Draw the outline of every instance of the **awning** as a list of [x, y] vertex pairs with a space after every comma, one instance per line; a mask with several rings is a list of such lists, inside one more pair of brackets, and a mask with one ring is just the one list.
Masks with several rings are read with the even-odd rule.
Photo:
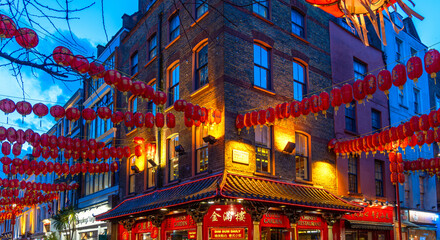
[[205, 178], [179, 184], [175, 186], [159, 190], [125, 200], [115, 207], [107, 212], [96, 216], [96, 220], [106, 220], [134, 214], [144, 213], [166, 207], [181, 205], [196, 201], [200, 201], [216, 197], [220, 197], [242, 199], [251, 201], [264, 202], [307, 208], [318, 209], [326, 209], [334, 211], [351, 212], [362, 211], [363, 207], [358, 205], [352, 204], [334, 195], [323, 188], [319, 188], [278, 181], [271, 180], [228, 173], [216, 174]]
[[376, 230], [393, 230], [393, 224], [389, 223], [373, 222], [366, 221], [346, 220], [345, 222], [347, 228], [356, 229]]
[[408, 221], [404, 220], [402, 220], [402, 227], [413, 228], [419, 228], [419, 227], [418, 225]]

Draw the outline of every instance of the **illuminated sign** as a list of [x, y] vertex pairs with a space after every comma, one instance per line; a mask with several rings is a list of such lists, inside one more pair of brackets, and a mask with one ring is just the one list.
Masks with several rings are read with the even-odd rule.
[[193, 219], [188, 215], [176, 215], [178, 216], [173, 216], [169, 218], [167, 218], [164, 224], [165, 224], [165, 228], [169, 230], [185, 229], [192, 228], [196, 228], [196, 225]]
[[232, 161], [234, 162], [248, 165], [249, 163], [249, 153], [244, 151], [236, 150], [238, 149], [233, 149], [233, 159]]
[[211, 228], [211, 239], [244, 239], [245, 237], [245, 229], [243, 228]]
[[322, 225], [322, 221], [320, 217], [312, 215], [304, 215], [306, 216], [301, 216], [300, 220], [297, 223], [298, 226], [307, 227], [321, 227]]
[[225, 226], [229, 227], [234, 226], [246, 226], [250, 224], [251, 218], [250, 216], [244, 209], [241, 205], [215, 205], [211, 206], [207, 214], [209, 226], [214, 226], [216, 227], [221, 226]]
[[289, 228], [289, 222], [287, 218], [288, 217], [284, 215], [280, 212], [272, 211], [270, 211], [265, 214], [264, 214], [260, 224], [263, 227], [274, 227]]
[[409, 210], [409, 218], [411, 222], [424, 223], [431, 224], [435, 224], [438, 220], [438, 214], [429, 212], [425, 212], [412, 210]]
[[196, 239], [196, 231], [188, 231], [188, 239]]
[[393, 208], [391, 207], [381, 208], [383, 207], [366, 207], [365, 206], [364, 211], [350, 214], [351, 215], [345, 215], [344, 218], [348, 220], [370, 221], [371, 222], [380, 222], [393, 223]]

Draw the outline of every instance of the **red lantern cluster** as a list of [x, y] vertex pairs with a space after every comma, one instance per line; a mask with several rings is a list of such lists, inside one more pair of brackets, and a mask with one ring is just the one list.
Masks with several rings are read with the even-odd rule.
[[419, 158], [419, 159], [412, 161], [405, 161], [404, 164], [404, 171], [408, 173], [413, 173], [419, 171], [425, 172], [432, 176], [436, 175], [439, 176], [440, 172], [439, 173], [440, 165], [440, 158], [435, 158], [427, 159]]
[[398, 152], [397, 153], [392, 151], [388, 154], [390, 162], [390, 166], [391, 176], [390, 174], [391, 181], [394, 185], [398, 183], [403, 184], [405, 181], [404, 169], [404, 165], [402, 157], [402, 154]]
[[1, 14], [0, 15], [0, 38], [11, 38], [15, 36], [17, 31], [16, 25], [14, 21], [9, 17], [5, 15]]

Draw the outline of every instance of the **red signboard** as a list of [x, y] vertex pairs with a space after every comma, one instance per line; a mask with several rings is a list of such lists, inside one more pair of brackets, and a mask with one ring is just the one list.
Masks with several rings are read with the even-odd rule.
[[245, 226], [247, 227], [251, 225], [251, 217], [244, 209], [241, 205], [214, 205], [210, 207], [210, 208], [207, 214], [204, 219], [204, 225], [207, 226], [216, 226], [214, 227], [223, 226], [229, 227], [234, 226]]
[[317, 229], [322, 228], [324, 227], [324, 223], [320, 216], [316, 215], [303, 215], [305, 216], [301, 216], [299, 221], [297, 222], [297, 226], [303, 228], [312, 228]]
[[136, 224], [134, 229], [133, 229], [135, 233], [150, 233], [154, 231], [154, 230], [157, 231], [157, 227], [154, 226], [151, 222], [152, 221], [143, 221]]
[[210, 229], [211, 235], [211, 239], [244, 239], [245, 237], [245, 229], [243, 228], [212, 228]]
[[188, 231], [188, 239], [196, 239], [196, 231]]
[[368, 221], [373, 222], [393, 223], [393, 208], [391, 207], [365, 207], [363, 212], [355, 213], [349, 215], [345, 215], [344, 218], [348, 220]]
[[166, 230], [176, 230], [192, 228], [196, 228], [196, 225], [193, 219], [188, 215], [177, 215], [169, 217], [165, 221], [164, 226]]
[[289, 221], [287, 217], [280, 212], [272, 211], [267, 212], [269, 213], [264, 214], [260, 224], [261, 227], [272, 227], [285, 228], [289, 228]]

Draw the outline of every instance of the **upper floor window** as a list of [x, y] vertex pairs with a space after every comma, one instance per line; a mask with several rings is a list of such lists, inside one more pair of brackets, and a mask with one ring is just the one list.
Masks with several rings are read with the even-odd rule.
[[307, 135], [300, 133], [296, 132], [298, 133], [295, 133], [295, 142], [296, 146], [295, 150], [296, 150], [295, 156], [296, 178], [304, 180], [309, 180], [309, 138]]
[[404, 92], [403, 92], [405, 89], [401, 90], [398, 90], [398, 101], [400, 106], [405, 106], [405, 99]]
[[416, 56], [417, 54], [417, 50], [415, 50], [415, 49], [411, 47], [410, 49], [411, 55], [412, 56]]
[[196, 89], [197, 89], [203, 86], [208, 83], [208, 45], [206, 44], [200, 48], [196, 53]]
[[375, 182], [376, 196], [382, 197], [384, 196], [383, 181], [383, 162], [378, 160], [375, 160]]
[[400, 62], [401, 60], [401, 59], [403, 52], [403, 44], [402, 40], [401, 40], [397, 38], [396, 39], [396, 61]]
[[298, 101], [302, 101], [302, 100], [305, 95], [307, 90], [306, 73], [306, 67], [303, 65], [297, 62], [293, 62], [293, 85], [294, 99]]
[[356, 127], [356, 106], [355, 102], [353, 102], [347, 107], [346, 105], [345, 112], [345, 126], [346, 130], [348, 130], [352, 132], [356, 132], [357, 128]]
[[294, 9], [292, 9], [291, 12], [291, 17], [292, 33], [303, 38], [305, 37], [304, 24], [304, 15]]
[[134, 97], [130, 98], [129, 108], [131, 112], [136, 113], [137, 111], [137, 97], [133, 96]]
[[256, 159], [256, 170], [261, 172], [265, 172], [269, 173], [271, 170], [271, 128], [265, 125], [262, 125], [262, 127], [258, 127], [254, 128], [255, 130], [255, 137]]
[[138, 71], [138, 54], [137, 52], [131, 56], [131, 75], [135, 75]]
[[372, 124], [372, 129], [373, 133], [380, 132], [381, 126], [381, 112], [374, 109], [373, 108], [371, 112]]
[[134, 155], [127, 159], [128, 163], [127, 166], [129, 167], [128, 172], [129, 172], [128, 187], [128, 193], [130, 194], [135, 192], [135, 188], [136, 180], [135, 182], [136, 173], [134, 169], [135, 167], [136, 155], [135, 157]]
[[208, 126], [206, 125], [201, 125], [198, 127], [196, 127], [195, 134], [196, 134], [195, 138], [196, 148], [196, 158], [197, 172], [202, 172], [208, 170], [208, 143], [204, 142], [203, 137], [207, 136], [208, 134]]
[[365, 74], [366, 74], [367, 70], [367, 68], [366, 64], [358, 60], [354, 59], [353, 63], [354, 71], [354, 79], [363, 79]]
[[261, 17], [268, 18], [268, 0], [253, 0], [253, 12], [261, 16]]
[[180, 34], [180, 23], [179, 14], [176, 14], [172, 16], [169, 21], [169, 36], [170, 42], [177, 38]]
[[[155, 185], [156, 181], [156, 170], [155, 166], [152, 165], [150, 161], [147, 161], [147, 173], [146, 171], [147, 177], [147, 184], [146, 188], [151, 188], [157, 186]], [[154, 160], [154, 155], [153, 157], [153, 162]]]
[[[156, 114], [156, 106], [153, 101], [154, 100], [150, 100], [147, 104], [147, 112], [150, 112], [154, 114], [155, 116]], [[154, 91], [156, 91], [156, 82], [154, 81], [150, 83], [150, 86], [153, 87]]]
[[148, 44], [149, 42], [149, 60], [152, 60], [157, 54], [157, 35], [155, 34], [151, 37], [150, 38]]
[[179, 177], [179, 158], [178, 154], [175, 150], [176, 146], [180, 145], [179, 144], [179, 135], [174, 135], [176, 136], [173, 136], [167, 140], [168, 157], [169, 173], [169, 180], [170, 182], [178, 179]]
[[436, 108], [434, 109], [439, 109], [440, 107], [440, 97], [437, 93], [435, 96], [435, 104]]
[[105, 60], [104, 65], [106, 70], [114, 69], [115, 67], [115, 55], [113, 52], [110, 57]]
[[169, 78], [168, 105], [169, 106], [173, 105], [175, 101], [179, 99], [179, 71], [180, 69], [179, 64], [174, 65], [169, 71]]
[[270, 89], [270, 83], [269, 85], [270, 77], [269, 56], [269, 50], [261, 45], [257, 44], [254, 44], [254, 85], [262, 88], [269, 89]]
[[420, 207], [420, 209], [425, 209], [424, 198], [425, 200], [425, 188], [424, 181], [425, 177], [423, 176], [419, 176], [419, 181], [420, 197], [420, 203], [418, 207]]
[[200, 17], [208, 11], [208, 5], [207, 0], [196, 0], [196, 19], [200, 18]]
[[349, 192], [354, 193], [358, 193], [358, 162], [359, 158], [356, 154], [356, 156], [349, 155], [351, 156], [348, 159], [348, 176], [349, 184], [348, 189], [349, 187]]
[[417, 114], [419, 114], [421, 109], [420, 108], [420, 90], [419, 90], [415, 88], [414, 89], [414, 112]]

